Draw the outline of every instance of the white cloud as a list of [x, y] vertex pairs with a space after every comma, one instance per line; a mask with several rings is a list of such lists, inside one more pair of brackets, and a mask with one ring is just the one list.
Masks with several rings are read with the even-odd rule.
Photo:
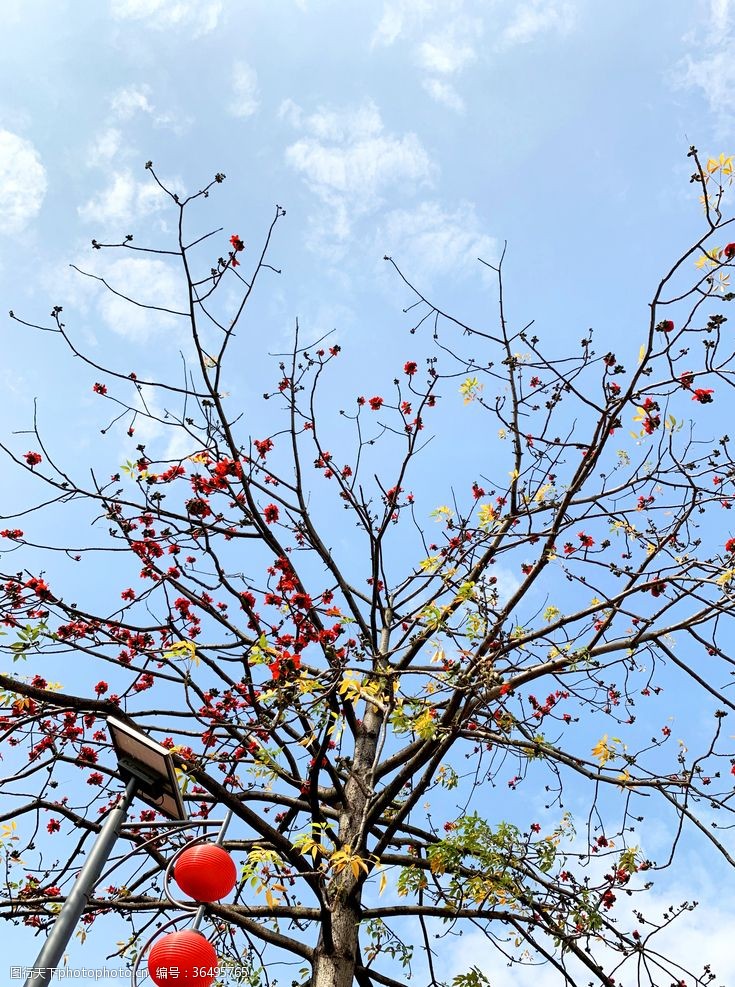
[[252, 67], [241, 61], [235, 63], [233, 71], [233, 98], [230, 103], [229, 110], [235, 117], [248, 117], [254, 114], [259, 106], [259, 92], [256, 72]]
[[399, 37], [414, 33], [428, 20], [440, 13], [449, 22], [461, 8], [463, 0], [385, 0], [381, 18], [376, 28], [372, 41], [373, 46], [378, 45], [391, 46]]
[[202, 35], [210, 32], [217, 27], [224, 5], [222, 0], [111, 0], [111, 13], [114, 18], [122, 20], [144, 21], [154, 28], [165, 30], [180, 28], [191, 31], [194, 36]]
[[562, 35], [569, 33], [575, 24], [576, 13], [574, 4], [565, 0], [526, 0], [526, 3], [515, 4], [513, 16], [501, 35], [501, 44], [507, 46], [528, 43], [540, 35], [555, 33]]
[[436, 102], [440, 103], [457, 112], [464, 112], [465, 105], [463, 100], [452, 84], [444, 80], [430, 77], [423, 80], [422, 85], [425, 90]]
[[693, 34], [686, 39], [692, 44], [693, 52], [681, 60], [674, 72], [673, 81], [675, 86], [700, 90], [706, 101], [720, 131], [730, 133], [731, 119], [735, 104], [735, 38], [733, 34], [731, 21], [732, 5], [730, 0], [710, 0], [709, 11], [704, 30], [701, 34]]
[[391, 45], [401, 36], [413, 45], [413, 58], [422, 73], [421, 83], [425, 91], [436, 101], [458, 112], [464, 110], [464, 103], [453, 85], [448, 81], [448, 77], [457, 75], [478, 58], [476, 45], [483, 32], [483, 22], [478, 18], [466, 16], [463, 12], [463, 0], [399, 0], [384, 7], [382, 16], [373, 38], [372, 45]]
[[181, 345], [181, 332], [185, 325], [185, 319], [165, 312], [148, 310], [139, 305], [149, 305], [181, 312], [186, 310], [184, 286], [180, 273], [176, 272], [171, 264], [159, 259], [139, 258], [117, 260], [95, 271], [104, 278], [112, 289], [141, 304], [134, 305], [110, 292], [103, 285], [95, 284], [97, 308], [106, 325], [115, 333], [136, 342], [148, 341], [153, 336], [159, 336], [164, 333], [175, 337], [176, 348]]
[[401, 209], [390, 212], [377, 236], [381, 252], [391, 254], [402, 269], [419, 271], [425, 276], [466, 274], [483, 270], [477, 259], [491, 260], [497, 253], [497, 242], [484, 231], [471, 203], [462, 203], [452, 212], [445, 210], [438, 202], [424, 202], [413, 209]]
[[[167, 207], [169, 199], [154, 181], [137, 181], [130, 170], [112, 173], [108, 186], [90, 199], [77, 210], [82, 221], [92, 222], [104, 227], [114, 225], [126, 224]], [[167, 187], [171, 187], [171, 183], [164, 182]]]
[[179, 134], [185, 132], [191, 124], [191, 120], [182, 114], [158, 111], [151, 99], [151, 88], [146, 84], [133, 84], [116, 91], [111, 98], [110, 103], [112, 113], [120, 120], [128, 121], [138, 113], [146, 114], [155, 126], [169, 129]]
[[327, 213], [317, 219], [317, 241], [329, 235], [343, 241], [349, 237], [354, 219], [374, 211], [381, 203], [385, 193], [430, 182], [434, 169], [427, 153], [417, 136], [411, 132], [400, 136], [386, 132], [378, 108], [370, 101], [354, 110], [341, 111], [321, 110], [305, 118], [298, 105], [289, 102], [281, 106], [281, 115], [305, 131], [305, 135], [286, 149], [286, 161], [301, 176], [323, 205], [327, 206]]
[[712, 33], [713, 37], [721, 37], [728, 32], [730, 24], [730, 15], [732, 8], [731, 0], [711, 0], [710, 11]]
[[[428, 71], [442, 75], [452, 75], [476, 59], [476, 52], [465, 36], [463, 39], [455, 24], [449, 34], [435, 35], [420, 43], [417, 53], [419, 64]], [[474, 29], [479, 30], [479, 26]]]
[[123, 136], [120, 130], [113, 127], [109, 127], [100, 133], [91, 143], [87, 152], [87, 164], [92, 167], [101, 167], [108, 166], [114, 159], [119, 161], [120, 155], [124, 152], [123, 143]]
[[496, 581], [494, 585], [497, 592], [498, 602], [501, 607], [505, 605], [517, 592], [520, 588], [520, 582], [511, 570], [502, 566], [498, 566], [492, 569], [491, 575], [495, 577]]
[[119, 90], [111, 97], [111, 110], [122, 120], [131, 119], [137, 112], [152, 113], [154, 108], [149, 99], [150, 87], [144, 84], [142, 85], [132, 85]]
[[[701, 976], [703, 963], [710, 963], [716, 977], [713, 984], [735, 983], [735, 961], [730, 936], [724, 931], [731, 927], [731, 910], [714, 903], [720, 900], [717, 890], [709, 880], [704, 886], [693, 880], [663, 893], [657, 889], [634, 902], [651, 920], [667, 910], [671, 903], [696, 900], [714, 904], [701, 904], [693, 911], [681, 915], [652, 940], [651, 948]], [[483, 971], [494, 987], [560, 987], [560, 975], [551, 965], [517, 966], [509, 967], [505, 958], [481, 932], [471, 932], [463, 936], [461, 948], [449, 949], [440, 956], [447, 980], [475, 965]], [[567, 963], [572, 983], [587, 984], [590, 978], [589, 971], [568, 955]], [[615, 974], [616, 982], [629, 982], [626, 976], [636, 979], [634, 969], [639, 960], [634, 954]], [[611, 969], [620, 962], [620, 955], [601, 950], [599, 946], [592, 953], [598, 961], [602, 960]], [[670, 977], [661, 976], [657, 983], [670, 983], [675, 972], [672, 968]], [[624, 898], [621, 894], [616, 910], [622, 914]], [[545, 944], [554, 950], [547, 939]], [[636, 924], [630, 919], [630, 928]]]
[[732, 88], [735, 83], [735, 45], [731, 43], [720, 50], [709, 54], [699, 59], [694, 59], [688, 56], [685, 61], [685, 69], [681, 81], [685, 86], [699, 88], [706, 97], [711, 111], [717, 116], [729, 114], [735, 105], [735, 93]]
[[6, 130], [0, 130], [0, 234], [15, 234], [21, 232], [39, 212], [45, 196], [47, 185], [45, 169], [34, 146], [28, 141]]

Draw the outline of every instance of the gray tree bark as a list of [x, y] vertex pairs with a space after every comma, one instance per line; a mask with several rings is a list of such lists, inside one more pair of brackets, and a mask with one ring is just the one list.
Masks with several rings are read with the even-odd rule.
[[[314, 953], [311, 987], [352, 987], [359, 955], [359, 925], [361, 914], [361, 899], [364, 873], [356, 878], [349, 866], [333, 877], [327, 892], [330, 915], [328, 927], [323, 927]], [[373, 789], [373, 775], [380, 734], [384, 719], [382, 711], [368, 704], [355, 744], [355, 753], [350, 774], [345, 786], [345, 802], [339, 819], [339, 836], [341, 843], [362, 856], [365, 850], [365, 819]]]

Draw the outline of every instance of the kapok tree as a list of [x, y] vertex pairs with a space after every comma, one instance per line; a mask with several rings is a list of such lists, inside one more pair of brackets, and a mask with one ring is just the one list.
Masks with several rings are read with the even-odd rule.
[[[247, 318], [257, 285], [277, 273], [269, 258], [280, 206], [254, 261], [239, 234], [192, 230], [193, 216], [224, 176], [186, 199], [163, 187], [178, 223], [171, 243], [143, 248], [128, 234], [119, 244], [93, 242], [94, 250], [146, 251], [178, 266], [187, 304], [169, 313], [188, 327], [183, 372], [178, 357], [159, 378], [96, 362], [55, 307], [48, 323], [12, 317], [83, 362], [100, 405], [99, 461], [82, 471], [44, 436], [42, 417], [4, 453], [41, 488], [39, 500], [5, 507], [2, 652], [3, 850], [8, 881], [0, 906], [1, 918], [46, 931], [120, 786], [104, 720], [109, 713], [143, 729], [174, 751], [192, 818], [231, 808], [236, 818], [225, 843], [241, 864], [233, 903], [211, 905], [208, 931], [221, 957], [252, 985], [290, 979], [317, 987], [438, 984], [451, 973], [436, 952], [464, 927], [484, 937], [488, 952], [452, 980], [464, 986], [490, 983], [495, 964], [545, 961], [558, 971], [559, 983], [705, 984], [714, 976], [706, 965], [687, 972], [659, 951], [657, 937], [690, 903], [648, 911], [645, 894], [688, 832], [724, 863], [735, 863], [717, 829], [732, 822], [734, 749], [722, 721], [735, 706], [723, 687], [733, 666], [731, 623], [735, 530], [728, 526], [735, 488], [731, 440], [717, 431], [733, 379], [733, 351], [723, 330], [734, 250], [721, 202], [732, 179], [732, 159], [701, 160], [690, 151], [704, 212], [701, 234], [666, 270], [636, 328], [632, 360], [586, 333], [577, 348], [546, 354], [539, 337], [506, 318], [502, 259], [481, 261], [497, 276], [498, 316], [481, 329], [454, 318], [401, 274], [411, 317], [405, 352], [377, 394], [355, 375], [350, 406], [339, 409], [328, 391], [347, 356], [330, 340], [306, 343], [297, 326], [290, 356], [277, 358], [265, 405], [231, 409], [228, 395], [246, 382], [254, 348], [268, 345]], [[129, 955], [166, 917], [160, 882], [166, 861], [186, 836], [132, 825], [116, 855], [127, 858], [94, 893], [83, 922], [115, 925], [118, 955]], [[676, 744], [666, 720], [678, 693], [699, 710], [698, 746]], [[670, 851], [652, 860], [646, 853], [646, 821], [663, 818], [671, 834]], [[110, 476], [100, 464], [125, 440], [136, 452]], [[158, 437], [143, 445], [133, 434], [142, 421], [156, 426]], [[32, 534], [42, 520], [57, 532], [53, 541]], [[452, 454], [461, 464], [449, 479], [441, 459]], [[76, 563], [74, 602], [62, 584]], [[537, 822], [523, 793], [547, 807]], [[581, 819], [563, 808], [564, 797], [583, 807]], [[264, 407], [269, 427], [252, 431]], [[156, 821], [150, 809], [132, 821]]]

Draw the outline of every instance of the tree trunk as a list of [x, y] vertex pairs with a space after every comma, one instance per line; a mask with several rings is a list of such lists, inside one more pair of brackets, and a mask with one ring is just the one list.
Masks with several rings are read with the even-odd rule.
[[358, 934], [359, 908], [347, 902], [339, 900], [333, 904], [331, 919], [332, 942], [328, 948], [322, 933], [314, 953], [311, 987], [353, 987], [358, 953]]
[[[346, 868], [334, 876], [327, 891], [331, 918], [331, 935], [322, 928], [313, 959], [311, 987], [352, 987], [359, 954], [359, 925], [361, 913], [362, 873], [356, 879], [350, 868]], [[383, 715], [376, 707], [368, 705], [355, 742], [355, 753], [351, 770], [345, 786], [345, 803], [340, 814], [339, 835], [342, 847], [349, 846], [353, 852], [365, 856], [365, 833], [363, 828], [370, 799], [373, 793], [373, 773], [379, 735], [383, 722]]]

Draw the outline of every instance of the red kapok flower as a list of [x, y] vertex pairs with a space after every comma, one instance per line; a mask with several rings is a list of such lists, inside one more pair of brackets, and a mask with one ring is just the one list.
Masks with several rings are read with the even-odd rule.
[[713, 399], [711, 396], [715, 391], [712, 389], [699, 388], [694, 390], [692, 400], [697, 401], [704, 404], [708, 403], [712, 403]]
[[730, 538], [725, 544], [725, 551], [730, 554], [735, 552], [735, 538]]
[[270, 524], [276, 522], [279, 517], [279, 509], [277, 505], [271, 503], [264, 508], [263, 515], [266, 522]]
[[60, 822], [56, 819], [53, 818], [49, 820], [46, 828], [49, 833], [52, 834], [59, 831], [61, 827]]
[[375, 411], [379, 411], [384, 401], [383, 397], [375, 396], [369, 399], [369, 403], [371, 410]]
[[735, 242], [731, 242], [724, 247], [723, 252], [725, 257], [729, 260], [735, 257]]
[[673, 321], [669, 320], [663, 320], [655, 327], [660, 331], [667, 333], [671, 333], [674, 329], [674, 325]]
[[404, 372], [409, 376], [413, 376], [417, 371], [417, 366], [416, 362], [412, 361], [407, 361], [404, 365]]
[[42, 456], [36, 452], [30, 451], [25, 454], [24, 458], [28, 465], [32, 467], [38, 464], [42, 461]]
[[107, 389], [106, 385], [102, 384], [103, 383], [96, 382], [93, 387], [93, 391], [98, 394], [103, 395], [107, 395]]
[[691, 386], [694, 380], [694, 373], [690, 370], [684, 372], [679, 376], [679, 380], [681, 384], [684, 389], [691, 389]]
[[233, 234], [230, 238], [230, 242], [234, 251], [238, 252], [244, 250], [245, 245], [241, 238], [237, 234]]

